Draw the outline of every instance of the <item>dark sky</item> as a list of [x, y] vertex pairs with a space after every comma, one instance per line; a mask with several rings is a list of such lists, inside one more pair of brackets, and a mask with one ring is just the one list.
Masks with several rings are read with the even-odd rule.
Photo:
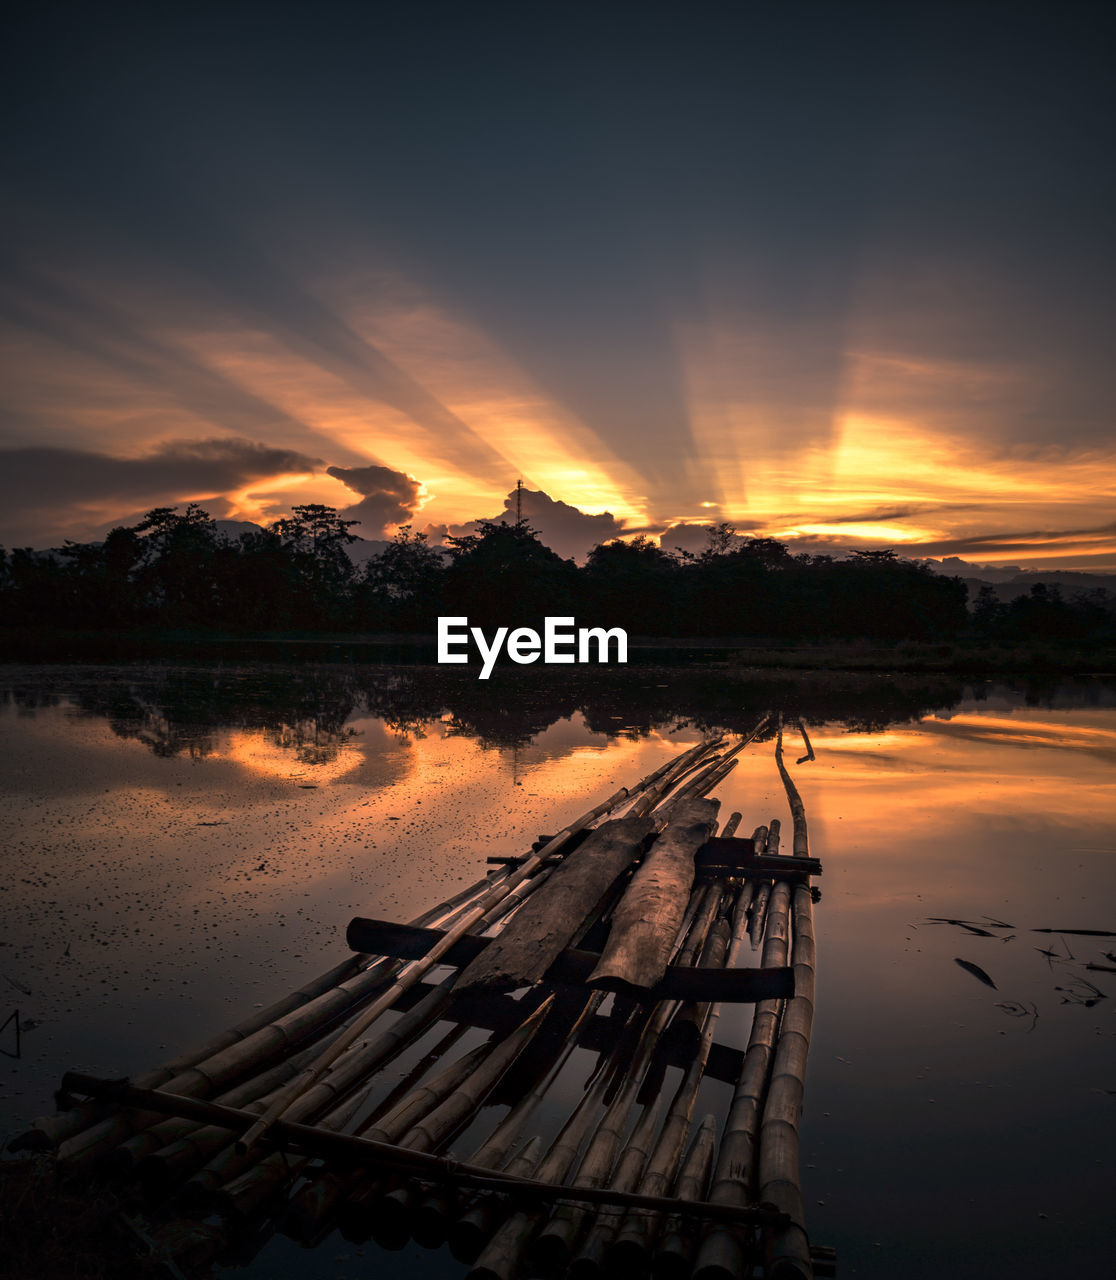
[[7, 134], [0, 271], [4, 542], [89, 534], [158, 503], [206, 498], [215, 514], [270, 518], [307, 499], [344, 507], [359, 496], [326, 468], [383, 467], [395, 473], [374, 538], [399, 519], [402, 492], [418, 525], [494, 515], [517, 477], [557, 499], [643, 529], [714, 518], [819, 544], [983, 548], [991, 537], [1051, 563], [1115, 563], [1113, 534], [1113, 22], [1103, 5], [631, 4], [325, 5], [33, 6], [3, 37]]

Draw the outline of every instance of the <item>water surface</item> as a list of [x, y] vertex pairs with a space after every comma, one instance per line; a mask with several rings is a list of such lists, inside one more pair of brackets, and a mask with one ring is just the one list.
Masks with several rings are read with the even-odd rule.
[[[1116, 695], [1107, 680], [1025, 687], [874, 676], [791, 679], [730, 669], [649, 669], [564, 680], [508, 671], [484, 685], [417, 668], [153, 666], [0, 670], [0, 835], [6, 855], [0, 893], [0, 1020], [17, 1008], [26, 1026], [22, 1059], [0, 1059], [0, 1131], [8, 1135], [46, 1109], [62, 1071], [78, 1066], [104, 1075], [138, 1071], [235, 1021], [340, 959], [352, 914], [408, 918], [484, 873], [487, 855], [511, 855], [695, 741], [710, 726], [749, 727], [769, 705], [806, 719], [817, 758], [794, 771], [810, 817], [811, 852], [822, 859], [817, 1017], [802, 1128], [805, 1193], [811, 1239], [838, 1247], [842, 1276], [1034, 1276], [1109, 1270], [1115, 1091], [1116, 976], [1085, 965], [1116, 966], [1116, 939], [1037, 930], [1116, 930]], [[402, 1277], [464, 1274], [447, 1256], [408, 1249], [391, 1261], [333, 1240], [308, 1253], [277, 1239], [244, 1275], [355, 1276], [371, 1262]], [[746, 829], [788, 812], [768, 744], [756, 744], [718, 791], [725, 814], [739, 808]], [[725, 1086], [709, 1085], [709, 1105], [724, 1105]], [[957, 960], [984, 971], [993, 989]]]

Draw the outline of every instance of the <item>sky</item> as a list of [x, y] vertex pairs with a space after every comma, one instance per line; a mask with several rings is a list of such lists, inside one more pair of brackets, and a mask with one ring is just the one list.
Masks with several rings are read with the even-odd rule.
[[97, 537], [153, 507], [199, 502], [217, 518], [269, 522], [310, 501], [338, 508], [365, 538], [388, 538], [404, 523], [438, 536], [502, 514], [522, 478], [528, 518], [567, 556], [612, 536], [638, 533], [693, 547], [716, 521], [814, 553], [889, 546], [906, 555], [1058, 568], [1116, 570], [1116, 450], [1113, 339], [1114, 122], [1111, 9], [1097, 4], [641, 3], [339, 5], [320, 4], [27, 5], [0, 40], [6, 135], [0, 234], [0, 544], [47, 546]]

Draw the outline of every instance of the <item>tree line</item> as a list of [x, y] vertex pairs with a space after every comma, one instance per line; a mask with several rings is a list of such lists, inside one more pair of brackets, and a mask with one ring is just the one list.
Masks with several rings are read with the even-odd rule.
[[136, 525], [115, 527], [100, 544], [69, 543], [55, 553], [0, 549], [0, 614], [5, 624], [99, 629], [186, 628], [249, 632], [287, 630], [362, 633], [433, 633], [438, 615], [466, 615], [475, 626], [541, 626], [544, 616], [573, 616], [583, 625], [624, 627], [631, 635], [662, 637], [748, 636], [785, 640], [937, 641], [973, 637], [996, 643], [1036, 640], [1110, 641], [1114, 636], [1113, 603], [1103, 592], [1070, 600], [1043, 585], [1005, 605], [987, 589], [969, 611], [966, 584], [886, 551], [855, 551], [846, 559], [792, 552], [773, 538], [739, 538], [727, 523], [711, 528], [703, 553], [669, 552], [644, 537], [598, 544], [582, 566], [556, 555], [527, 523], [489, 522], [439, 548], [407, 526], [378, 554], [356, 565], [346, 549], [356, 538], [334, 508], [302, 505], [268, 527], [229, 537], [197, 503], [185, 508], [155, 508]]

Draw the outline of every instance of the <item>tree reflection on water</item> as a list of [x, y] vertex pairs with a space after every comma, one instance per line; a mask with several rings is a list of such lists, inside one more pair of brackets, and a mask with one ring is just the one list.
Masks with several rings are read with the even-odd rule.
[[436, 721], [444, 733], [474, 739], [483, 747], [523, 747], [551, 726], [580, 712], [590, 732], [633, 739], [686, 728], [748, 732], [766, 711], [781, 712], [787, 721], [840, 724], [851, 733], [869, 733], [952, 708], [965, 698], [980, 701], [999, 690], [1036, 707], [1111, 702], [1114, 686], [1109, 681], [1029, 680], [968, 683], [952, 676], [813, 671], [789, 676], [720, 665], [620, 669], [500, 671], [498, 678], [482, 684], [473, 673], [414, 666], [397, 667], [322, 665], [166, 666], [8, 669], [0, 688], [2, 700], [24, 714], [68, 700], [77, 716], [104, 716], [118, 737], [140, 741], [157, 756], [203, 759], [214, 752], [217, 729], [254, 730], [307, 765], [332, 762], [357, 733], [349, 722], [358, 717], [377, 717], [398, 737], [421, 738]]

